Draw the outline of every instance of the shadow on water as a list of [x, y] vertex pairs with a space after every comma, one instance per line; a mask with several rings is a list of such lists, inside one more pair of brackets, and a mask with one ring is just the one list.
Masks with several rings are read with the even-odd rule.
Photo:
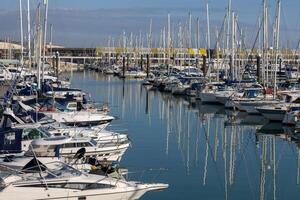
[[92, 72], [86, 71], [85, 73], [73, 73], [72, 85], [83, 89], [91, 94], [97, 102], [108, 102], [110, 106], [112, 115], [119, 116], [119, 120], [113, 122], [111, 128], [120, 129], [120, 127], [128, 129], [128, 133], [133, 142], [132, 147], [125, 155], [122, 164], [129, 168], [129, 171], [166, 168], [169, 169], [156, 178], [155, 182], [166, 182], [170, 184], [170, 188], [160, 192], [147, 194], [141, 199], [262, 199], [294, 199], [300, 195], [299, 180], [300, 155], [298, 146], [299, 140], [296, 131], [288, 127], [283, 127], [277, 123], [268, 123], [262, 116], [254, 115], [249, 115], [237, 111], [225, 110], [223, 106], [217, 105], [204, 105], [194, 98], [175, 97], [170, 94], [157, 91], [141, 86], [141, 81], [135, 80], [121, 80], [112, 76], [105, 76]]

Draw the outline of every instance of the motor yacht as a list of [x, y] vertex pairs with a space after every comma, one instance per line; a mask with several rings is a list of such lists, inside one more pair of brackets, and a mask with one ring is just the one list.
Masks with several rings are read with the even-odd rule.
[[99, 199], [108, 200], [131, 199], [138, 199], [148, 191], [167, 189], [168, 184], [164, 184], [156, 183], [150, 184], [138, 182], [122, 180], [100, 175], [83, 173], [64, 163], [60, 162], [51, 162], [46, 164], [41, 163], [18, 173], [15, 171], [2, 175], [0, 182], [0, 199], [19, 200], [19, 199], [26, 200], [48, 200], [52, 199], [87, 200], [95, 200]]
[[74, 155], [78, 152], [79, 149], [84, 148], [86, 157], [95, 157], [99, 160], [120, 161], [123, 155], [130, 145], [130, 141], [125, 141], [117, 143], [112, 142], [108, 143], [100, 143], [90, 138], [74, 138], [61, 136], [59, 137], [51, 137], [38, 139], [31, 142], [31, 148], [24, 154], [27, 156], [33, 156], [33, 154], [39, 157], [59, 157], [59, 156], [72, 159]]

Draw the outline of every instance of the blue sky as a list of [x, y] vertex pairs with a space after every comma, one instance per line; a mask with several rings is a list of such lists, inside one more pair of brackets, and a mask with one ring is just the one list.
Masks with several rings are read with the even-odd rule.
[[[191, 12], [194, 17], [200, 17], [202, 27], [201, 31], [204, 36], [205, 32], [205, 21], [204, 4], [205, 0], [115, 0], [111, 1], [99, 0], [49, 0], [49, 23], [54, 23], [54, 42], [68, 46], [84, 46], [88, 47], [106, 44], [108, 36], [118, 37], [124, 29], [128, 33], [132, 32], [137, 34], [140, 30], [144, 33], [148, 32], [150, 18], [153, 18], [153, 29], [154, 35], [158, 33], [162, 27], [166, 25], [167, 17], [167, 13], [171, 14], [173, 23], [186, 22], [188, 13]], [[282, 23], [282, 45], [286, 44], [288, 39], [291, 47], [300, 39], [300, 0], [283, 0]], [[261, 0], [232, 0], [233, 4], [233, 9], [238, 13], [240, 24], [246, 29], [249, 45], [252, 37], [253, 39], [258, 16], [261, 11], [262, 4]], [[0, 17], [0, 38], [9, 37], [17, 39], [19, 34], [18, 15], [18, 0], [1, 0]], [[227, 0], [209, 0], [210, 5], [212, 30], [219, 26], [223, 18], [227, 3]], [[270, 14], [270, 23], [274, 15], [275, 0], [269, 0]], [[32, 8], [39, 0], [30, 0]], [[27, 0], [23, 0], [25, 5]]]

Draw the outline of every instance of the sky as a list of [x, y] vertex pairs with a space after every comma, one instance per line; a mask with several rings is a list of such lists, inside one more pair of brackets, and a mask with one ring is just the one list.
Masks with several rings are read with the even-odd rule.
[[[154, 42], [158, 43], [160, 30], [167, 24], [167, 14], [170, 13], [172, 27], [178, 26], [179, 22], [185, 25], [188, 15], [190, 11], [194, 19], [200, 17], [201, 46], [205, 45], [206, 24], [205, 5], [206, 0], [105, 0], [49, 0], [49, 23], [53, 24], [53, 43], [71, 47], [91, 47], [107, 45], [108, 36], [115, 37], [116, 43], [121, 34], [122, 36], [123, 30], [128, 36], [131, 32], [135, 35], [139, 35], [139, 31], [144, 35], [149, 32], [149, 24], [151, 18], [153, 21], [153, 38]], [[300, 37], [300, 0], [282, 0], [281, 41], [281, 45], [295, 48]], [[250, 47], [253, 42], [256, 35], [258, 17], [262, 11], [262, 0], [232, 0], [233, 9], [238, 15], [239, 24], [245, 31], [247, 43]], [[11, 38], [15, 40], [20, 40], [19, 4], [19, 0], [1, 0], [0, 15], [0, 39]], [[228, 0], [208, 0], [210, 9], [211, 30], [220, 29], [224, 16]], [[269, 22], [272, 23], [275, 13], [275, 0], [269, 0]], [[22, 0], [24, 12], [24, 30], [26, 33], [27, 22], [25, 12], [27, 0]], [[33, 10], [39, 1], [37, 0], [30, 0], [30, 5]]]

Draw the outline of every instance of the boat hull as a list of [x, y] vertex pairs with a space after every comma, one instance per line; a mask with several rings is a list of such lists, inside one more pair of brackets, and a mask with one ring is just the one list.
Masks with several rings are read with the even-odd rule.
[[154, 190], [159, 190], [164, 189], [169, 186], [165, 184], [144, 184], [142, 185], [133, 186], [125, 188], [114, 188], [114, 187], [106, 189], [106, 188], [97, 189], [81, 190], [70, 189], [58, 188], [54, 188], [48, 187], [48, 190], [44, 187], [32, 187], [28, 186], [24, 187], [18, 187], [15, 185], [11, 185], [4, 189], [0, 194], [0, 199], [18, 200], [22, 199], [23, 200], [100, 200], [98, 199], [105, 200], [132, 200], [141, 198], [146, 192]]

